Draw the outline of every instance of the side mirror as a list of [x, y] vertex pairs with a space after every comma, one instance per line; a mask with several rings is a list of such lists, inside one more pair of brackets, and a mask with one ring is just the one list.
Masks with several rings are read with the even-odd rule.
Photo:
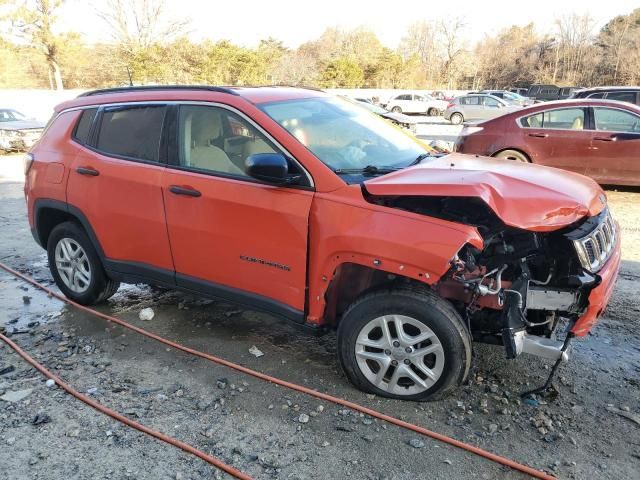
[[274, 153], [259, 153], [248, 156], [245, 162], [246, 171], [248, 175], [259, 180], [275, 185], [288, 185], [297, 183], [299, 176], [292, 176], [288, 174], [288, 164], [287, 160], [282, 154]]

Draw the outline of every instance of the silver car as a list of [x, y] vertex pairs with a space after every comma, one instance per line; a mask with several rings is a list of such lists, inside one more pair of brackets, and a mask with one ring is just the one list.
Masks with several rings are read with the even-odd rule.
[[453, 99], [445, 111], [444, 118], [454, 124], [459, 125], [466, 121], [478, 121], [491, 119], [516, 110], [520, 109], [521, 107], [506, 102], [492, 95], [484, 94], [469, 94]]
[[38, 140], [44, 128], [45, 123], [29, 118], [17, 111], [12, 109], [0, 109], [0, 151], [6, 151], [27, 150]]

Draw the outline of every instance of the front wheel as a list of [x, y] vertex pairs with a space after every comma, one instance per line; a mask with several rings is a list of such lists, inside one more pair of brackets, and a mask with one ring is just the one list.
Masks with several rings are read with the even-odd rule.
[[402, 111], [401, 107], [397, 106], [395, 106], [390, 110], [394, 113], [402, 113]]
[[464, 119], [463, 115], [459, 113], [455, 113], [451, 115], [450, 119], [451, 123], [455, 125], [459, 125], [463, 123]]
[[338, 330], [338, 354], [340, 362], [349, 380], [358, 388], [364, 391], [391, 398], [411, 400], [434, 400], [442, 398], [465, 380], [471, 364], [471, 339], [459, 315], [450, 303], [428, 290], [418, 290], [402, 288], [375, 292], [365, 295], [352, 304], [344, 315]]
[[47, 244], [48, 261], [51, 272], [57, 285], [66, 297], [82, 305], [91, 305], [100, 303], [112, 296], [117, 290], [120, 284], [108, 278], [105, 272], [99, 257], [92, 243], [82, 228], [74, 222], [65, 222], [56, 226], [49, 236]]

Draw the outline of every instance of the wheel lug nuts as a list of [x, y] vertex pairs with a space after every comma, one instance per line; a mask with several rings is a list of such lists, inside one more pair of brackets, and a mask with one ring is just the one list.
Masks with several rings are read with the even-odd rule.
[[401, 344], [397, 341], [394, 341], [393, 344], [394, 347], [399, 347], [400, 345]]
[[404, 364], [408, 365], [410, 364], [410, 360], [409, 359], [405, 359], [404, 362]]
[[398, 364], [399, 363], [395, 360], [392, 360], [391, 364], [394, 366], [397, 366]]
[[406, 353], [410, 353], [412, 352], [412, 348], [410, 347], [406, 347], [405, 351]]
[[391, 355], [391, 351], [387, 349], [388, 350], [386, 350], [383, 352], [387, 355]]

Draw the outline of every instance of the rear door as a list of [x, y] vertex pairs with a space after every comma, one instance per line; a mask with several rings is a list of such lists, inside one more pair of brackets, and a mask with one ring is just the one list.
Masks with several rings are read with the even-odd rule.
[[463, 115], [466, 120], [479, 120], [483, 118], [484, 113], [484, 109], [482, 103], [482, 96], [476, 95], [468, 95], [460, 99], [463, 107]]
[[586, 169], [586, 163], [590, 156], [591, 139], [593, 132], [586, 129], [585, 125], [587, 121], [587, 108], [571, 107], [544, 111], [521, 119], [520, 123], [524, 128], [526, 148], [534, 163], [556, 167], [584, 174]]
[[[306, 274], [308, 239], [308, 220], [313, 194], [310, 177], [306, 177], [307, 187], [277, 187], [257, 181], [245, 173], [245, 160], [250, 154], [282, 152], [281, 148], [262, 130], [241, 113], [222, 105], [180, 105], [175, 113], [176, 122], [168, 167], [162, 181], [166, 206], [167, 224], [175, 263], [177, 284], [196, 291], [244, 303], [298, 320], [302, 319], [305, 308]], [[302, 168], [291, 158], [289, 170], [293, 173]]]
[[[162, 182], [166, 155], [162, 154], [162, 132], [167, 112], [167, 106], [162, 104], [130, 104], [117, 106], [108, 106], [100, 108], [92, 125], [90, 139], [80, 149], [72, 165], [67, 186], [67, 202], [83, 213], [96, 235], [106, 258], [106, 268], [123, 273], [143, 274], [164, 283], [173, 283], [173, 265], [166, 226], [163, 201]], [[76, 129], [88, 128], [82, 117]]]
[[595, 132], [592, 137], [590, 160], [587, 167], [587, 174], [601, 183], [640, 185], [640, 116], [629, 111], [617, 108], [601, 107], [592, 107]]

